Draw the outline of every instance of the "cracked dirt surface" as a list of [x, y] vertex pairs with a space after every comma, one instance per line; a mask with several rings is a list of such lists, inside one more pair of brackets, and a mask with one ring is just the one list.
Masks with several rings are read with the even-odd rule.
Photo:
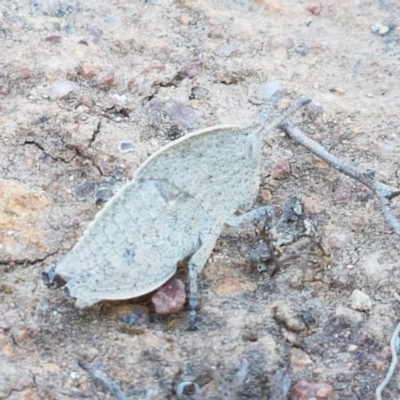
[[[0, 5], [0, 258], [0, 399], [28, 399], [111, 398], [77, 364], [77, 359], [101, 360], [105, 372], [135, 399], [172, 399], [186, 361], [193, 363], [193, 374], [206, 399], [219, 398], [208, 368], [215, 365], [227, 379], [234, 376], [244, 358], [249, 361], [249, 375], [238, 392], [239, 399], [279, 399], [271, 374], [283, 367], [294, 383], [302, 379], [332, 384], [337, 399], [370, 399], [390, 364], [389, 339], [400, 317], [400, 307], [393, 297], [400, 284], [399, 239], [388, 230], [369, 190], [339, 174], [276, 131], [269, 134], [264, 147], [260, 201], [271, 203], [278, 214], [291, 194], [304, 199], [306, 211], [315, 217], [331, 250], [330, 259], [312, 263], [306, 260], [289, 262], [273, 279], [253, 267], [247, 254], [255, 230], [251, 226], [226, 230], [200, 277], [201, 302], [199, 331], [187, 332], [187, 312], [168, 317], [155, 316], [148, 296], [134, 301], [108, 302], [79, 312], [59, 291], [49, 291], [40, 280], [42, 268], [57, 262], [73, 245], [100, 207], [133, 173], [140, 163], [164, 144], [189, 131], [217, 124], [251, 125], [260, 111], [263, 94], [278, 81], [283, 92], [278, 111], [299, 97], [309, 97], [323, 106], [324, 113], [314, 120], [310, 112], [292, 119], [334, 154], [361, 167], [375, 170], [379, 178], [399, 188], [398, 167], [400, 161], [399, 118], [399, 5], [395, 0], [321, 1], [321, 14], [312, 14], [306, 1], [285, 0], [201, 1], [21, 1], [3, 0]], [[352, 309], [351, 293], [359, 288], [371, 298], [372, 308], [363, 312]], [[140, 304], [145, 316], [140, 327], [126, 327], [120, 317]], [[291, 175], [283, 180], [272, 179], [271, 172], [282, 158], [290, 162]], [[385, 396], [400, 397], [400, 379], [395, 375]], [[122, 140], [134, 144], [131, 152], [121, 153], [117, 147]], [[187, 283], [185, 269], [177, 273]]]

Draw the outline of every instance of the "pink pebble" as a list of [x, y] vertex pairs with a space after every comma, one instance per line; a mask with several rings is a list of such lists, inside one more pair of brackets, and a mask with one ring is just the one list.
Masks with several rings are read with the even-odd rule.
[[279, 180], [281, 180], [285, 179], [289, 177], [291, 173], [291, 169], [289, 161], [285, 159], [280, 159], [271, 170], [271, 174], [272, 178]]
[[184, 306], [186, 300], [186, 296], [185, 287], [182, 281], [176, 278], [173, 278], [168, 281], [160, 288], [157, 291], [152, 297], [152, 301], [155, 307], [156, 313], [164, 315], [178, 312], [182, 310]]
[[330, 384], [322, 382], [320, 383], [313, 383], [303, 380], [296, 383], [292, 388], [290, 396], [290, 400], [309, 400], [313, 399], [318, 400], [335, 400], [336, 398], [333, 387]]
[[319, 15], [320, 14], [322, 9], [321, 4], [317, 1], [312, 1], [314, 2], [310, 2], [307, 6], [307, 11], [315, 15]]
[[109, 72], [98, 79], [97, 83], [98, 87], [104, 90], [108, 90], [113, 86], [116, 84], [115, 76], [115, 72], [113, 71], [109, 71]]

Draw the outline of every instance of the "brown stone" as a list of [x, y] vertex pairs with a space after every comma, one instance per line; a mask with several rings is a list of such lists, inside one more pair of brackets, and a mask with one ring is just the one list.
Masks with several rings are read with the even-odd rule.
[[53, 44], [56, 44], [61, 42], [62, 38], [60, 35], [52, 35], [45, 37], [44, 41], [49, 42]]
[[115, 72], [113, 71], [109, 71], [109, 72], [102, 76], [98, 79], [97, 84], [99, 88], [104, 90], [108, 90], [112, 87], [116, 85]]
[[290, 393], [290, 400], [335, 400], [336, 398], [333, 387], [327, 383], [311, 383], [303, 380], [296, 383], [293, 387]]
[[291, 173], [291, 169], [289, 161], [285, 159], [280, 159], [271, 170], [271, 174], [272, 178], [279, 180], [283, 180], [289, 177]]
[[294, 310], [292, 309], [291, 304], [286, 303], [282, 301], [277, 303], [273, 308], [273, 314], [275, 319], [283, 324], [288, 331], [299, 332], [304, 331], [306, 328], [305, 324], [300, 320], [300, 318], [296, 316]]
[[5, 96], [7, 96], [9, 93], [9, 91], [7, 87], [3, 85], [0, 85], [0, 95]]
[[77, 68], [77, 73], [79, 76], [80, 77], [84, 79], [90, 79], [94, 77], [97, 73], [95, 67], [89, 64], [85, 64], [87, 63], [84, 64]]
[[31, 78], [32, 74], [32, 73], [31, 69], [26, 66], [22, 67], [21, 67], [18, 72], [20, 78], [25, 80]]
[[296, 348], [293, 348], [290, 352], [290, 369], [294, 370], [292, 369], [302, 370], [313, 363], [309, 355], [300, 349]]
[[2, 354], [7, 357], [10, 358], [14, 356], [15, 352], [14, 347], [10, 344], [6, 344], [2, 349]]
[[321, 13], [322, 9], [321, 5], [319, 2], [315, 1], [311, 2], [307, 5], [307, 11], [315, 15], [319, 15]]
[[306, 197], [304, 200], [304, 209], [306, 213], [311, 214], [317, 214], [322, 212], [323, 208], [323, 207], [319, 199], [312, 197]]
[[261, 189], [259, 195], [259, 201], [263, 204], [270, 202], [272, 199], [272, 194], [270, 190], [268, 189]]

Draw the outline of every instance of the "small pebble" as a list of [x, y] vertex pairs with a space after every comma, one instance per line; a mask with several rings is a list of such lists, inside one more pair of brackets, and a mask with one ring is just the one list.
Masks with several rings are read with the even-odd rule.
[[350, 344], [348, 347], [348, 352], [354, 352], [358, 350], [359, 348], [358, 346], [354, 344]]
[[290, 400], [334, 400], [336, 399], [333, 387], [327, 383], [313, 383], [303, 380], [296, 383], [292, 388], [290, 395]]
[[183, 308], [186, 300], [186, 296], [185, 287], [182, 281], [176, 278], [172, 278], [160, 288], [157, 291], [152, 297], [151, 299], [154, 305], [157, 314], [165, 315], [180, 312]]
[[330, 92], [340, 94], [338, 95], [342, 95], [346, 93], [346, 90], [340, 87], [331, 87], [329, 90]]
[[95, 183], [93, 182], [85, 182], [76, 189], [76, 195], [81, 198], [83, 198], [89, 196], [95, 189]]
[[101, 89], [105, 90], [109, 90], [112, 86], [115, 86], [116, 82], [115, 76], [115, 72], [113, 71], [109, 71], [108, 73], [99, 78], [97, 82], [97, 86]]
[[343, 189], [341, 190], [335, 194], [334, 199], [335, 203], [340, 205], [344, 205], [349, 203], [351, 199], [352, 194], [350, 190], [346, 189]]
[[376, 23], [370, 27], [371, 31], [376, 34], [382, 36], [384, 36], [389, 33], [390, 28], [389, 27], [379, 23]]
[[387, 363], [380, 360], [374, 360], [373, 362], [373, 366], [374, 366], [376, 371], [380, 373], [384, 372], [387, 367]]
[[279, 302], [274, 306], [272, 310], [274, 319], [283, 324], [286, 329], [293, 332], [301, 332], [307, 329], [303, 321], [297, 316], [290, 303], [283, 302]]
[[103, 33], [102, 29], [96, 26], [92, 25], [87, 27], [87, 31], [90, 36], [91, 36], [93, 43], [98, 44], [102, 38], [103, 34]]
[[323, 206], [320, 201], [320, 200], [314, 197], [307, 197], [305, 198], [304, 199], [304, 211], [308, 214], [318, 214], [322, 212], [323, 210]]
[[74, 371], [70, 372], [70, 375], [71, 379], [75, 380], [75, 378], [76, 380], [79, 376], [78, 372]]
[[361, 230], [363, 228], [364, 224], [363, 220], [359, 218], [355, 217], [350, 222], [350, 226], [352, 230], [356, 232]]
[[271, 170], [271, 174], [272, 178], [279, 180], [283, 180], [289, 177], [291, 173], [291, 169], [290, 164], [287, 159], [280, 159]]
[[53, 85], [50, 92], [50, 98], [53, 100], [61, 99], [68, 95], [70, 93], [74, 91], [78, 90], [78, 86], [73, 82], [69, 81], [60, 81]]
[[307, 12], [308, 10], [311, 14], [318, 15], [321, 13], [322, 8], [320, 3], [316, 1], [312, 1], [314, 2], [310, 2], [307, 6]]
[[372, 307], [372, 302], [369, 296], [363, 292], [357, 289], [355, 289], [352, 294], [351, 297], [352, 303], [351, 307], [355, 310], [360, 311], [367, 311], [371, 309]]
[[115, 167], [113, 164], [106, 161], [101, 161], [98, 166], [103, 176], [108, 176], [112, 175], [115, 169]]
[[279, 41], [279, 44], [283, 47], [287, 49], [292, 49], [295, 45], [294, 40], [292, 38], [288, 37], [285, 38]]
[[187, 78], [192, 79], [200, 73], [202, 68], [202, 64], [199, 62], [190, 62], [180, 71], [180, 75], [183, 77]]
[[256, 3], [262, 4], [266, 6], [270, 12], [277, 12], [281, 11], [282, 8], [280, 4], [280, 1], [276, 0], [256, 0]]
[[180, 24], [185, 25], [185, 26], [189, 24], [189, 18], [188, 14], [184, 13], [183, 13], [178, 16], [177, 20]]
[[9, 94], [9, 91], [7, 87], [3, 85], [0, 85], [0, 95], [5, 96]]
[[290, 352], [290, 358], [289, 360], [290, 364], [290, 369], [304, 370], [309, 366], [313, 364], [313, 362], [308, 354], [302, 350], [301, 349], [293, 348]]
[[47, 42], [51, 42], [49, 43], [55, 44], [60, 43], [60, 42], [62, 38], [60, 35], [52, 35], [45, 37], [44, 41], [45, 40]]
[[208, 37], [214, 39], [222, 39], [223, 37], [223, 33], [219, 27], [211, 27], [208, 32]]
[[192, 88], [191, 93], [189, 99], [195, 99], [200, 100], [202, 99], [208, 94], [209, 90], [203, 87], [199, 86]]
[[295, 50], [296, 53], [302, 56], [306, 56], [308, 53], [308, 48], [304, 45], [300, 45], [296, 46], [294, 50]]
[[82, 353], [83, 358], [88, 361], [92, 362], [98, 355], [99, 353], [97, 349], [93, 347], [88, 347], [90, 348], [85, 348]]
[[25, 66], [23, 67], [21, 67], [18, 72], [20, 78], [23, 79], [28, 79], [32, 77], [32, 71], [29, 67]]
[[271, 201], [272, 199], [272, 194], [270, 190], [268, 189], [261, 189], [258, 196], [259, 200], [262, 204], [264, 204]]
[[134, 77], [132, 77], [128, 80], [127, 85], [127, 87], [130, 93], [136, 93], [138, 90], [138, 86]]
[[12, 347], [11, 344], [6, 344], [1, 350], [3, 356], [10, 358], [14, 357], [15, 353], [15, 349], [13, 345]]
[[322, 115], [324, 110], [322, 105], [318, 102], [313, 101], [308, 105], [307, 110], [307, 115], [308, 117], [311, 121], [315, 121], [318, 117]]
[[182, 102], [176, 101], [177, 102], [172, 102], [169, 106], [167, 110], [167, 114], [172, 124], [181, 129], [194, 129], [198, 125], [199, 121], [200, 113], [189, 105]]
[[83, 94], [80, 100], [80, 107], [86, 107], [88, 110], [95, 105], [94, 100], [87, 94]]
[[17, 341], [15, 342], [20, 343], [26, 340], [29, 336], [28, 332], [27, 331], [23, 329], [20, 329], [13, 333], [13, 338]]
[[89, 64], [84, 63], [84, 64], [76, 68], [77, 74], [78, 76], [86, 80], [93, 78], [97, 73], [95, 67]]
[[118, 150], [122, 153], [134, 152], [134, 147], [132, 142], [130, 141], [121, 141], [118, 146]]
[[147, 74], [153, 71], [153, 70], [160, 71], [164, 71], [166, 68], [165, 64], [158, 60], [154, 60], [145, 66], [141, 73], [143, 74]]

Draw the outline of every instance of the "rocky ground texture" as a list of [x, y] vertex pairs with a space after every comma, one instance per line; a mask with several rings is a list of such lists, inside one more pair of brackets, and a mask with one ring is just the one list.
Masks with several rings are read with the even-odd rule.
[[[399, 188], [400, 139], [399, 108], [400, 6], [397, 0], [358, 1], [248, 0], [65, 1], [1, 0], [0, 11], [0, 399], [107, 399], [113, 396], [77, 365], [79, 360], [93, 365], [114, 381], [130, 399], [176, 399], [176, 387], [185, 377], [185, 366], [191, 365], [191, 374], [205, 399], [219, 399], [221, 383], [233, 387], [246, 362], [247, 373], [235, 390], [238, 399], [372, 399], [391, 362], [389, 341], [400, 316], [400, 305], [393, 296], [400, 286], [399, 239], [385, 224], [372, 194], [360, 184], [344, 177], [275, 130], [265, 137], [259, 203], [272, 205], [278, 215], [292, 194], [303, 200], [305, 213], [315, 221], [330, 252], [293, 258], [273, 278], [251, 259], [254, 226], [226, 229], [200, 277], [201, 302], [199, 331], [188, 332], [186, 310], [167, 316], [156, 314], [150, 295], [136, 300], [105, 303], [80, 311], [58, 291], [49, 291], [40, 280], [43, 268], [55, 264], [72, 247], [101, 206], [131, 176], [143, 160], [163, 145], [193, 130], [219, 124], [251, 125], [273, 88], [280, 87], [282, 94], [277, 113], [299, 97], [312, 98], [312, 107], [294, 116], [293, 121], [332, 153], [362, 168], [374, 169], [379, 179]], [[383, 398], [400, 398], [400, 381], [395, 373]], [[177, 275], [187, 286], [187, 277], [183, 266]]]

